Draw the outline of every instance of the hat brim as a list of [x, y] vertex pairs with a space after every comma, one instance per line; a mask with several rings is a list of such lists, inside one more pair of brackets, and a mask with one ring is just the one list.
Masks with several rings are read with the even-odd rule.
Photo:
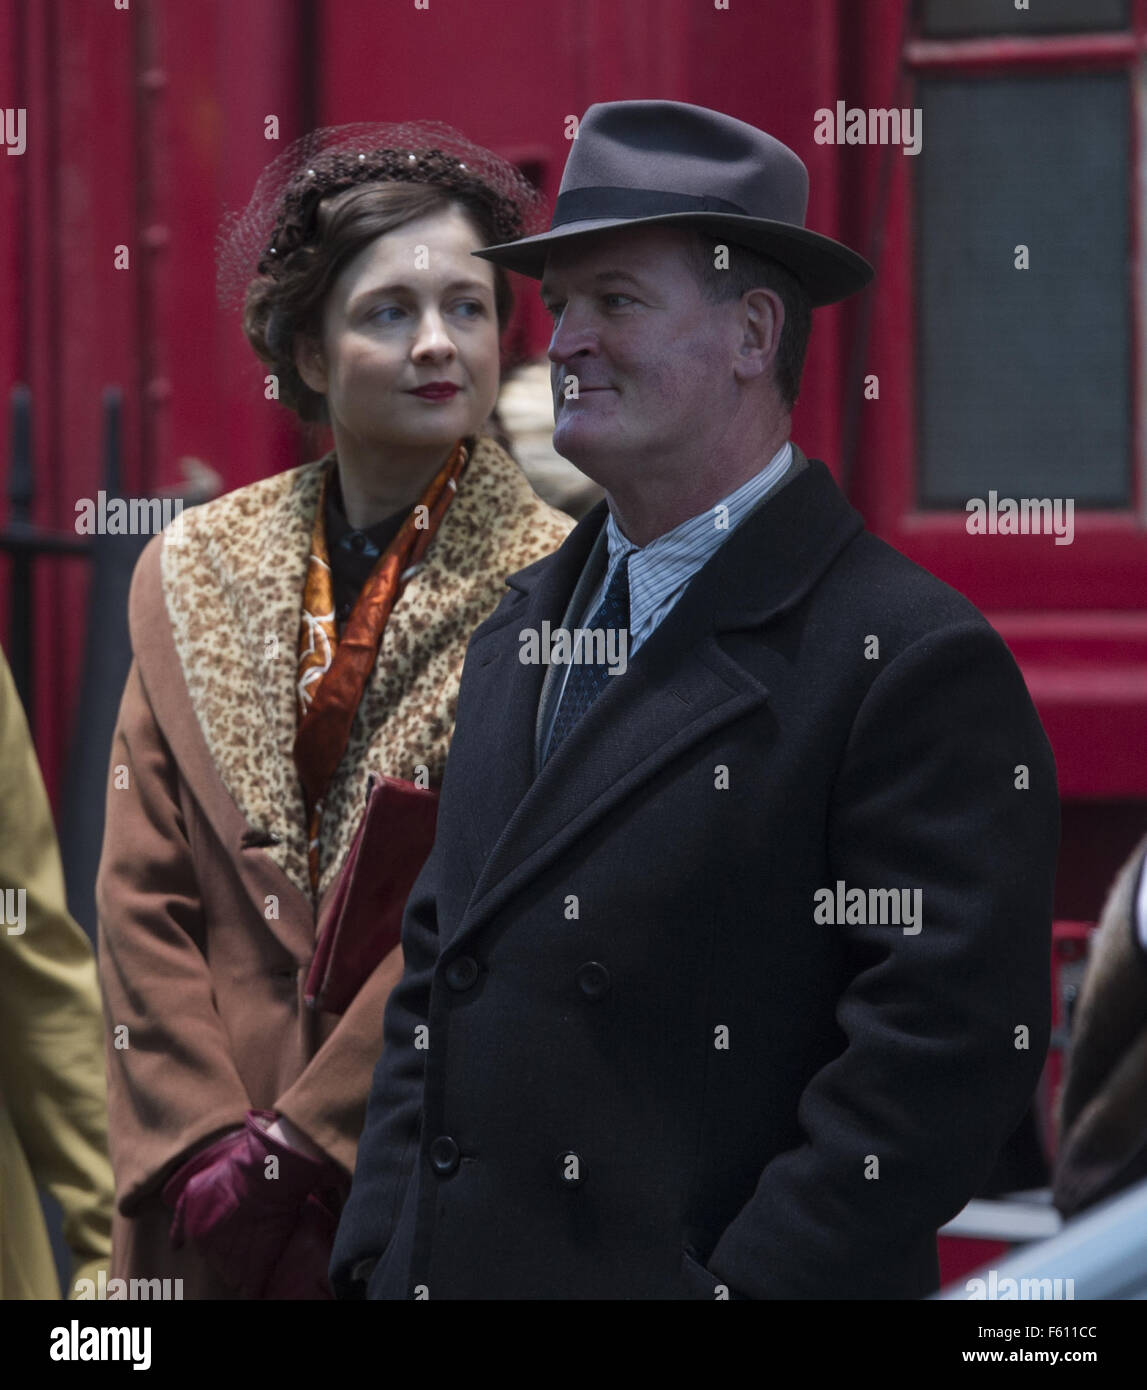
[[640, 227], [658, 224], [685, 224], [726, 232], [731, 241], [772, 257], [791, 271], [807, 290], [814, 308], [835, 303], [866, 287], [876, 274], [867, 260], [841, 243], [813, 231], [786, 223], [740, 215], [699, 211], [671, 213], [639, 218], [611, 218], [570, 222], [548, 232], [488, 247], [472, 254], [505, 268], [538, 280], [542, 279], [547, 255], [551, 247], [618, 227]]

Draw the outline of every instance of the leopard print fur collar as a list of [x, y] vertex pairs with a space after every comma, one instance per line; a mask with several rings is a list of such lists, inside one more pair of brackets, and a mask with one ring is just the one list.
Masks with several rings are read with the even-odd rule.
[[[291, 754], [296, 727], [295, 658], [304, 577], [324, 458], [236, 490], [182, 515], [182, 538], [169, 529], [160, 557], [165, 605], [190, 699], [221, 780], [248, 822], [273, 840], [266, 852], [309, 899], [304, 805]], [[378, 658], [355, 719], [346, 753], [328, 791], [320, 847], [319, 900], [338, 875], [364, 804], [371, 772], [439, 785], [455, 717], [458, 681], [470, 632], [498, 606], [506, 577], [559, 547], [574, 523], [538, 499], [516, 464], [492, 439], [479, 438], [465, 476], [417, 575], [411, 580], [386, 627]]]

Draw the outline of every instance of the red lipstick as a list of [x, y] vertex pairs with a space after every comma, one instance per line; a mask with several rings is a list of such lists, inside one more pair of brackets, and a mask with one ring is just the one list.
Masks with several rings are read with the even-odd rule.
[[458, 392], [460, 388], [457, 384], [445, 381], [429, 383], [410, 392], [424, 399], [436, 401], [446, 401], [452, 399]]

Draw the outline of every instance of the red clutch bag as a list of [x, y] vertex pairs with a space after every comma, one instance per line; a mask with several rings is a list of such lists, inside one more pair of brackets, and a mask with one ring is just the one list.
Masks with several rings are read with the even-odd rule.
[[396, 778], [372, 776], [368, 784], [367, 803], [334, 892], [331, 908], [305, 983], [304, 996], [309, 1008], [343, 1014], [371, 973], [400, 940], [404, 908], [411, 889], [433, 845], [438, 801], [437, 793]]

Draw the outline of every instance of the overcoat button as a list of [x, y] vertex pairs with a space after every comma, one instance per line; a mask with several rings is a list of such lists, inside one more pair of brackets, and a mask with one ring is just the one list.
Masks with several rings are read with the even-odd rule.
[[446, 967], [445, 976], [448, 986], [453, 990], [461, 992], [470, 989], [477, 981], [479, 970], [477, 962], [469, 956], [460, 956], [450, 961]]
[[559, 1167], [559, 1177], [564, 1187], [579, 1187], [585, 1181], [585, 1163], [577, 1153], [570, 1151], [561, 1155], [558, 1161]]
[[430, 1146], [429, 1153], [431, 1164], [436, 1173], [441, 1176], [448, 1176], [454, 1172], [458, 1166], [460, 1157], [458, 1146], [450, 1136], [439, 1136], [433, 1140]]
[[582, 993], [587, 999], [595, 1001], [604, 998], [610, 988], [610, 976], [605, 966], [598, 962], [592, 961], [582, 965], [577, 972], [577, 983]]

